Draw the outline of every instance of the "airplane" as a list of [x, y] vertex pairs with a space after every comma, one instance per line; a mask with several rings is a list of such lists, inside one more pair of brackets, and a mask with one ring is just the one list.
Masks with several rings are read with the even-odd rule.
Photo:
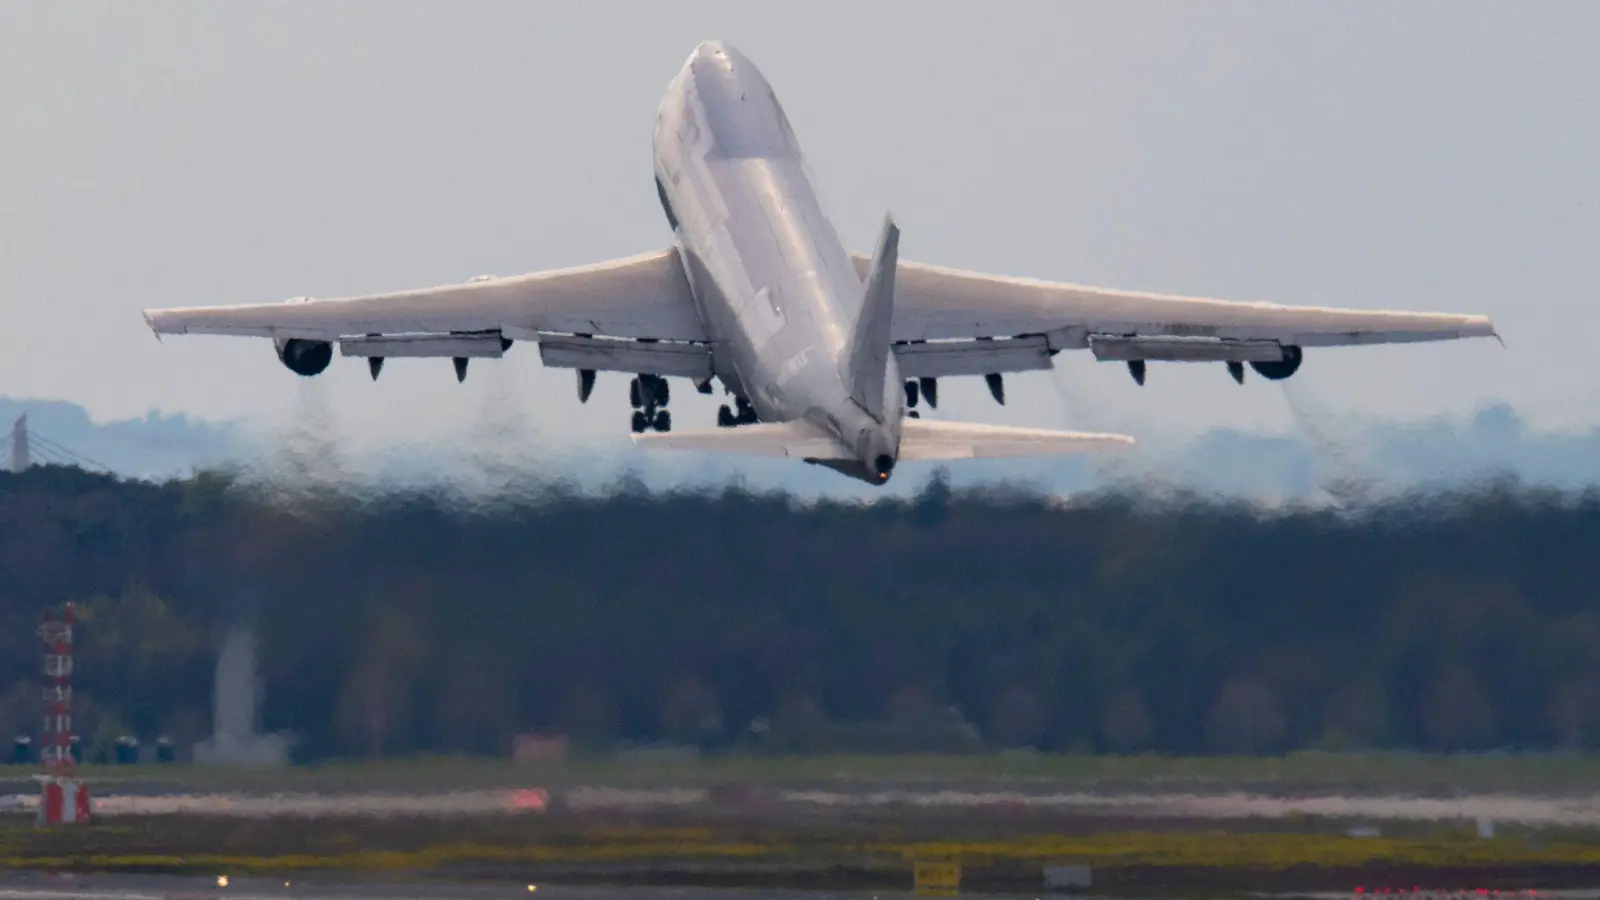
[[[784, 109], [758, 67], [729, 43], [700, 43], [666, 88], [653, 129], [654, 189], [674, 239], [666, 249], [594, 264], [399, 292], [242, 305], [144, 310], [144, 319], [155, 333], [271, 337], [281, 364], [305, 377], [327, 369], [337, 342], [342, 355], [367, 359], [374, 380], [390, 357], [450, 357], [461, 380], [472, 358], [499, 358], [517, 341], [536, 342], [543, 365], [576, 369], [578, 399], [587, 403], [599, 370], [629, 374], [633, 440], [644, 447], [705, 452], [729, 452], [804, 460], [871, 484], [883, 485], [901, 460], [1013, 457], [1126, 447], [1132, 437], [922, 419], [918, 405], [937, 408], [939, 379], [982, 375], [995, 401], [1004, 404], [1004, 374], [1050, 369], [1062, 350], [1088, 350], [1097, 360], [1122, 362], [1141, 386], [1150, 361], [1223, 363], [1241, 385], [1247, 365], [1268, 381], [1290, 378], [1301, 366], [1304, 348], [1498, 337], [1487, 316], [1301, 307], [1143, 293], [972, 272], [899, 260], [899, 225], [887, 214], [871, 255], [847, 252], [824, 211]], [[718, 381], [734, 402], [718, 409], [717, 428], [673, 432], [667, 377], [688, 378], [703, 395]]]

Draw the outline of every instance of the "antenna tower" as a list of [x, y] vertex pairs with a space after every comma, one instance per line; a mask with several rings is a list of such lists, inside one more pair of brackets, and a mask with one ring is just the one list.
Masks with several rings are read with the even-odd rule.
[[47, 610], [39, 632], [43, 645], [43, 737], [40, 755], [42, 766], [39, 817], [40, 824], [52, 824], [87, 821], [89, 817], [89, 800], [86, 787], [76, 780], [72, 753], [73, 635], [74, 618], [73, 607], [68, 603], [59, 621]]
[[22, 415], [14, 424], [11, 435], [10, 460], [10, 470], [14, 473], [21, 473], [31, 466], [31, 446], [28, 431], [26, 415]]

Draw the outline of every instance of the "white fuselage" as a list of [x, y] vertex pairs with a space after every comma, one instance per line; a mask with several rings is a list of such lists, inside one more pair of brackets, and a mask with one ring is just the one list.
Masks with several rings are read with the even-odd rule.
[[714, 373], [731, 390], [748, 401], [762, 421], [804, 420], [844, 442], [863, 468], [853, 474], [879, 482], [897, 457], [906, 395], [893, 354], [889, 355], [881, 422], [851, 398], [842, 369], [865, 288], [854, 264], [824, 212], [790, 126], [768, 83], [748, 60], [726, 44], [702, 43], [667, 88], [656, 118], [653, 140], [656, 187], [673, 231], [703, 327], [712, 340]]

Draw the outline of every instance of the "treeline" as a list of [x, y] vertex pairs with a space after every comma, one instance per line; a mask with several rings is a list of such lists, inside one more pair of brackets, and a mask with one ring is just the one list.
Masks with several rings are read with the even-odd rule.
[[937, 477], [909, 502], [799, 504], [784, 496], [740, 492], [659, 494], [624, 488], [600, 498], [548, 486], [487, 507], [424, 492], [363, 497], [314, 490], [279, 496], [220, 474], [154, 485], [50, 467], [0, 477], [0, 728], [31, 731], [38, 715], [38, 617], [46, 606], [75, 600], [85, 620], [79, 638], [80, 731], [102, 743], [123, 731], [187, 743], [207, 732], [217, 640], [232, 623], [251, 621], [260, 637], [267, 729], [293, 732], [305, 757], [450, 752], [507, 754], [513, 734], [551, 729], [597, 749], [625, 741], [668, 741], [787, 751], [1020, 747], [1127, 752], [1277, 752], [1295, 748], [1588, 749], [1600, 744], [1600, 495], [1535, 492], [1508, 485], [1408, 497], [1353, 511], [1294, 509], [1272, 512], [1216, 499], [1102, 496], [1067, 503], [1018, 491], [954, 492]]

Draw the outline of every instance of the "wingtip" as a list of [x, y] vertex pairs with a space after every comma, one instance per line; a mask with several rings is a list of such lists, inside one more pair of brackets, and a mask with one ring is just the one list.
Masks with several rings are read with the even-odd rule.
[[158, 342], [162, 342], [161, 333], [155, 323], [152, 310], [142, 310], [141, 314], [145, 323], [150, 329]]
[[1493, 337], [1502, 347], [1506, 346], [1503, 338], [1493, 321], [1487, 316], [1480, 315], [1470, 317], [1469, 322], [1470, 331], [1466, 334], [1473, 336]]

